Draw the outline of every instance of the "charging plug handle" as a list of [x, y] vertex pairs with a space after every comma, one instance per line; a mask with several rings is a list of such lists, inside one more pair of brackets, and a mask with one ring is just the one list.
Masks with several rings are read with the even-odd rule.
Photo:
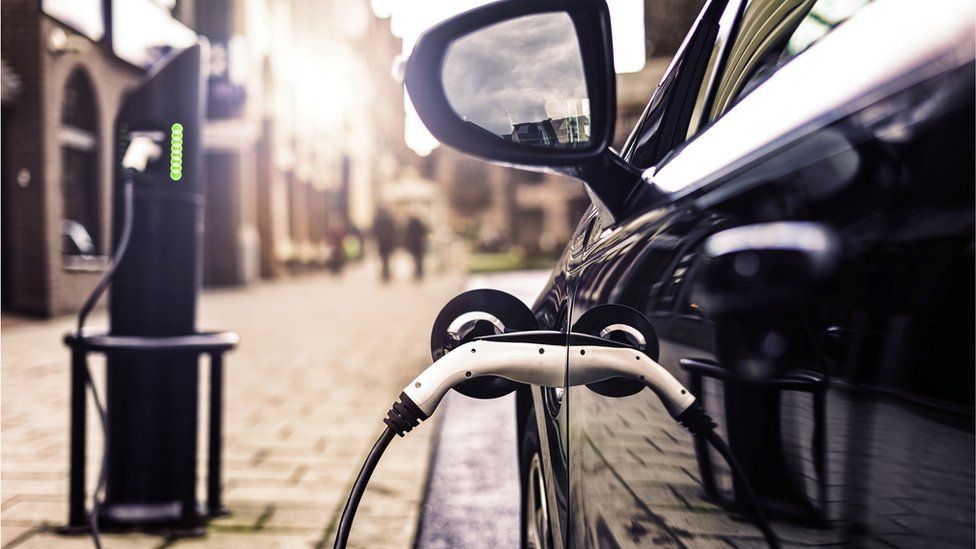
[[[621, 343], [583, 334], [570, 334], [567, 346], [567, 334], [549, 331], [533, 331], [485, 337], [462, 345], [437, 360], [403, 389], [399, 400], [391, 409], [385, 421], [388, 426], [401, 436], [432, 415], [448, 390], [465, 380], [486, 376], [497, 376], [521, 383], [550, 387], [587, 385], [613, 378], [623, 378], [640, 382], [656, 393], [671, 416], [680, 421], [684, 418], [697, 426], [690, 411], [697, 400], [672, 374], [644, 353]], [[572, 355], [572, 367], [567, 381], [566, 368], [568, 354]]]
[[162, 148], [160, 144], [164, 138], [162, 132], [133, 132], [128, 146], [125, 152], [121, 163], [124, 169], [140, 173], [145, 172], [149, 162], [156, 160], [162, 155]]

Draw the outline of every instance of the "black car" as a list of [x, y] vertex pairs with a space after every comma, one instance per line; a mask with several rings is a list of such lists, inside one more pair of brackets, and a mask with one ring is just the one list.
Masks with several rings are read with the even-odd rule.
[[[592, 201], [533, 310], [540, 328], [588, 333], [637, 346], [679, 377], [710, 411], [784, 545], [974, 546], [974, 181], [974, 6], [972, 0], [708, 0], [620, 152], [613, 150], [615, 89], [608, 9], [603, 0], [504, 0], [447, 20], [420, 37], [407, 69], [406, 85], [418, 112], [436, 138], [467, 153], [497, 162], [572, 175], [583, 181]], [[528, 547], [717, 546], [747, 547], [763, 544], [743, 481], [734, 481], [726, 462], [675, 424], [652, 394], [624, 380], [575, 387], [573, 354], [568, 352], [565, 389], [521, 387], [517, 397], [523, 491], [523, 544]]]

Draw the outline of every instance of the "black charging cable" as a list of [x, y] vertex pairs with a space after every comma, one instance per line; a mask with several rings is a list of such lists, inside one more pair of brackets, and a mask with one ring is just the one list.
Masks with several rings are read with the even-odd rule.
[[334, 546], [336, 548], [345, 548], [350, 534], [353, 521], [361, 499], [372, 474], [381, 457], [396, 434], [393, 430], [387, 427], [373, 446], [353, 486], [340, 519]]
[[[384, 420], [387, 427], [373, 446], [353, 486], [341, 516], [333, 549], [346, 549], [354, 518], [365, 489], [376, 466], [395, 435], [403, 436], [428, 417], [413, 402], [407, 395], [401, 393], [399, 402], [395, 403]], [[706, 413], [700, 403], [696, 402], [675, 418], [679, 423], [694, 435], [702, 437], [722, 456], [744, 489], [754, 512], [754, 522], [763, 535], [768, 546], [772, 549], [780, 549], [779, 539], [767, 520], [758, 497], [741, 467], [728, 445], [715, 430], [716, 425]]]
[[[84, 338], [84, 326], [87, 318], [109, 285], [125, 254], [129, 244], [133, 225], [133, 211], [134, 177], [131, 170], [126, 170], [123, 194], [123, 224], [118, 245], [107, 267], [99, 281], [79, 311], [76, 336], [79, 340]], [[108, 439], [109, 435], [107, 413], [94, 383], [93, 377], [86, 361], [84, 361], [85, 382], [92, 396], [98, 415], [103, 435], [103, 448], [96, 487], [92, 495], [92, 507], [90, 515], [90, 527], [95, 549], [102, 549], [98, 520], [99, 511], [101, 506], [101, 495], [105, 489], [107, 478]]]
[[78, 315], [77, 328], [78, 337], [83, 337], [83, 329], [87, 318], [110, 283], [128, 247], [131, 235], [133, 223], [133, 207], [134, 177], [131, 170], [126, 170], [123, 194], [123, 225], [118, 246], [101, 278], [84, 303]]

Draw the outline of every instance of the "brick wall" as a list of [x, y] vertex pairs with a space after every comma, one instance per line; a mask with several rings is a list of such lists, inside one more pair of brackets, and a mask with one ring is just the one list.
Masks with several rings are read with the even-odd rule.
[[[102, 224], [100, 250], [111, 250], [110, 235], [111, 199], [114, 155], [114, 129], [116, 116], [126, 90], [138, 82], [142, 72], [117, 59], [100, 45], [79, 38], [87, 47], [76, 53], [52, 54], [44, 51], [41, 56], [44, 84], [44, 114], [43, 118], [44, 160], [47, 167], [45, 178], [45, 191], [47, 234], [47, 261], [50, 267], [51, 293], [48, 315], [76, 312], [101, 275], [101, 269], [84, 271], [66, 268], [62, 260], [60, 227], [63, 218], [64, 204], [61, 187], [61, 154], [57, 132], [61, 124], [61, 108], [67, 78], [76, 70], [83, 71], [89, 78], [93, 88], [97, 113], [98, 172], [102, 206], [100, 210]], [[58, 27], [70, 33], [70, 30], [43, 16], [40, 22], [42, 40]]]
[[[42, 114], [38, 8], [39, 3], [33, 0], [4, 0], [0, 14], [3, 21], [3, 31], [0, 38], [4, 60], [21, 79], [21, 89], [14, 101], [4, 106], [5, 126], [5, 158], [2, 196], [5, 233], [2, 238], [8, 262], [3, 267], [4, 284], [10, 289], [4, 308], [40, 314], [48, 311], [50, 302], [45, 215], [43, 196], [45, 174], [42, 159]], [[17, 184], [18, 173], [29, 177], [29, 181]]]
[[[86, 269], [66, 268], [62, 256], [61, 235], [64, 207], [61, 183], [61, 152], [59, 133], [65, 84], [73, 71], [82, 70], [93, 87], [97, 124], [96, 135], [98, 155], [97, 176], [100, 184], [101, 250], [110, 250], [110, 208], [115, 119], [124, 91], [139, 80], [141, 72], [115, 58], [98, 43], [93, 42], [38, 12], [38, 2], [30, 0], [12, 0], [3, 4], [4, 31], [2, 41], [4, 59], [24, 81], [17, 99], [5, 109], [8, 135], [5, 185], [3, 197], [5, 214], [10, 216], [3, 245], [9, 247], [9, 264], [3, 274], [10, 286], [10, 297], [4, 308], [26, 313], [47, 316], [74, 312], [79, 308], [102, 272], [98, 265]], [[47, 48], [50, 34], [61, 30], [69, 36], [72, 52], [52, 52]], [[16, 184], [17, 172], [29, 170], [31, 181], [25, 186]]]

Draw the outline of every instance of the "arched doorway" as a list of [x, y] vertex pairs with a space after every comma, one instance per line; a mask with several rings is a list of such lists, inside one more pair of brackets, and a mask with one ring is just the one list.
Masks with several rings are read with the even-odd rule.
[[70, 265], [89, 258], [104, 255], [101, 189], [98, 166], [98, 137], [97, 110], [93, 89], [89, 78], [82, 69], [75, 69], [66, 81], [61, 113], [61, 124], [58, 134], [61, 153], [61, 187], [63, 202], [62, 250], [65, 263]]

